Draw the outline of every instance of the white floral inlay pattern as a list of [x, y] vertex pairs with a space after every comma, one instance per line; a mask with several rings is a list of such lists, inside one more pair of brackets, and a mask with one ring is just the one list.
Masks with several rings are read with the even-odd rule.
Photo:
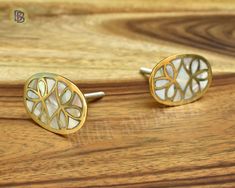
[[210, 67], [206, 61], [199, 56], [193, 56], [188, 55], [187, 57], [178, 57], [172, 60], [167, 63], [162, 64], [155, 72], [154, 79], [154, 84], [155, 94], [160, 101], [167, 101], [172, 104], [177, 103], [183, 102], [187, 100], [193, 101], [196, 96], [199, 96], [207, 87], [209, 83], [209, 77]]
[[50, 128], [57, 130], [70, 130], [76, 128], [80, 124], [83, 112], [83, 104], [81, 99], [79, 95], [63, 81], [59, 81], [54, 78], [49, 76], [41, 77], [32, 79], [26, 87], [26, 92], [25, 96], [26, 100], [26, 105], [29, 112], [33, 115], [45, 126], [50, 126]]

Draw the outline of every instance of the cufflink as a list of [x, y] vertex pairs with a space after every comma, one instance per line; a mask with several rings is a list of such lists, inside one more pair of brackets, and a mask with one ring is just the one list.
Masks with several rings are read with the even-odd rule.
[[104, 92], [98, 92], [83, 94], [76, 85], [69, 80], [59, 75], [50, 73], [39, 73], [30, 77], [26, 82], [24, 88], [24, 102], [26, 110], [31, 118], [38, 124], [42, 127], [50, 131], [55, 133], [64, 135], [76, 132], [82, 127], [86, 119], [87, 115], [87, 100], [97, 99], [105, 96]]
[[179, 55], [174, 55], [166, 58], [159, 62], [152, 70], [144, 67], [140, 68], [141, 73], [149, 75], [149, 86], [151, 94], [156, 101], [164, 105], [173, 106], [186, 104], [197, 100], [203, 96], [206, 92], [210, 86], [212, 81], [212, 72], [211, 67], [208, 61], [203, 57], [199, 55], [193, 54], [183, 54]]

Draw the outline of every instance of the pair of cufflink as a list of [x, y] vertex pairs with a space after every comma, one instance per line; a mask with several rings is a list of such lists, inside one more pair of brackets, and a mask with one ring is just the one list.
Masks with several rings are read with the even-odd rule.
[[[87, 116], [87, 101], [95, 99], [102, 98], [106, 94], [103, 92], [98, 92], [83, 94], [76, 85], [69, 80], [59, 75], [48, 73], [39, 73], [32, 76], [26, 81], [24, 89], [24, 102], [27, 112], [34, 121], [44, 128], [55, 133], [64, 135], [76, 132], [83, 126]], [[149, 75], [149, 83], [150, 93], [156, 101], [162, 104], [170, 106], [174, 106], [186, 104], [197, 100], [207, 91], [212, 81], [212, 71], [209, 62], [201, 56], [193, 54], [182, 54], [180, 55], [174, 55], [162, 60], [152, 69], [140, 68], [141, 73]]]

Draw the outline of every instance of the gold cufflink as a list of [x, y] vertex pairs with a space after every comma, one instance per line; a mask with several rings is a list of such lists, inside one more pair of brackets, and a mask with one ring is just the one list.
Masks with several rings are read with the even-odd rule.
[[24, 101], [25, 107], [28, 113], [33, 120], [41, 126], [46, 129], [52, 132], [63, 135], [73, 133], [79, 130], [83, 125], [86, 119], [87, 115], [87, 100], [97, 99], [102, 97], [105, 95], [104, 92], [97, 92], [85, 94], [83, 95], [76, 85], [69, 80], [59, 75], [54, 74], [50, 73], [39, 73], [32, 76], [26, 81], [24, 89]]
[[164, 59], [157, 64], [152, 70], [147, 68], [140, 68], [141, 73], [150, 75], [149, 79], [149, 83], [150, 91], [155, 100], [160, 103], [166, 105], [173, 106], [186, 104], [195, 101], [204, 95], [207, 90], [211, 84], [212, 80], [212, 72], [211, 67], [208, 61], [204, 57], [194, 54], [182, 54], [180, 55], [174, 55]]

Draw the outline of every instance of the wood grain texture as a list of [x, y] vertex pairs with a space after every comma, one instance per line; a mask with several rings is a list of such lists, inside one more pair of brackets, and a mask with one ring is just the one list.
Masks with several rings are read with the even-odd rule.
[[[49, 188], [60, 187], [72, 188], [77, 187], [146, 187], [229, 188], [235, 187], [235, 58], [235, 2], [231, 0], [219, 1], [174, 1], [133, 0], [117, 1], [100, 0], [90, 1], [30, 1], [0, 1], [1, 20], [0, 40], [0, 188], [17, 187]], [[47, 71], [60, 74], [74, 81], [83, 92], [102, 90], [108, 94], [102, 100], [89, 104], [88, 118], [82, 129], [77, 133], [64, 137], [48, 132], [37, 125], [27, 116], [23, 103], [23, 86], [26, 79], [34, 73]], [[140, 66], [152, 67], [161, 59], [176, 53], [197, 53], [204, 56], [211, 62], [214, 76], [212, 86], [203, 98], [191, 104], [175, 107], [163, 107], [155, 102], [148, 91], [148, 80], [138, 72]], [[16, 8], [23, 8], [28, 17], [26, 24], [14, 24], [10, 17], [11, 11]]]

